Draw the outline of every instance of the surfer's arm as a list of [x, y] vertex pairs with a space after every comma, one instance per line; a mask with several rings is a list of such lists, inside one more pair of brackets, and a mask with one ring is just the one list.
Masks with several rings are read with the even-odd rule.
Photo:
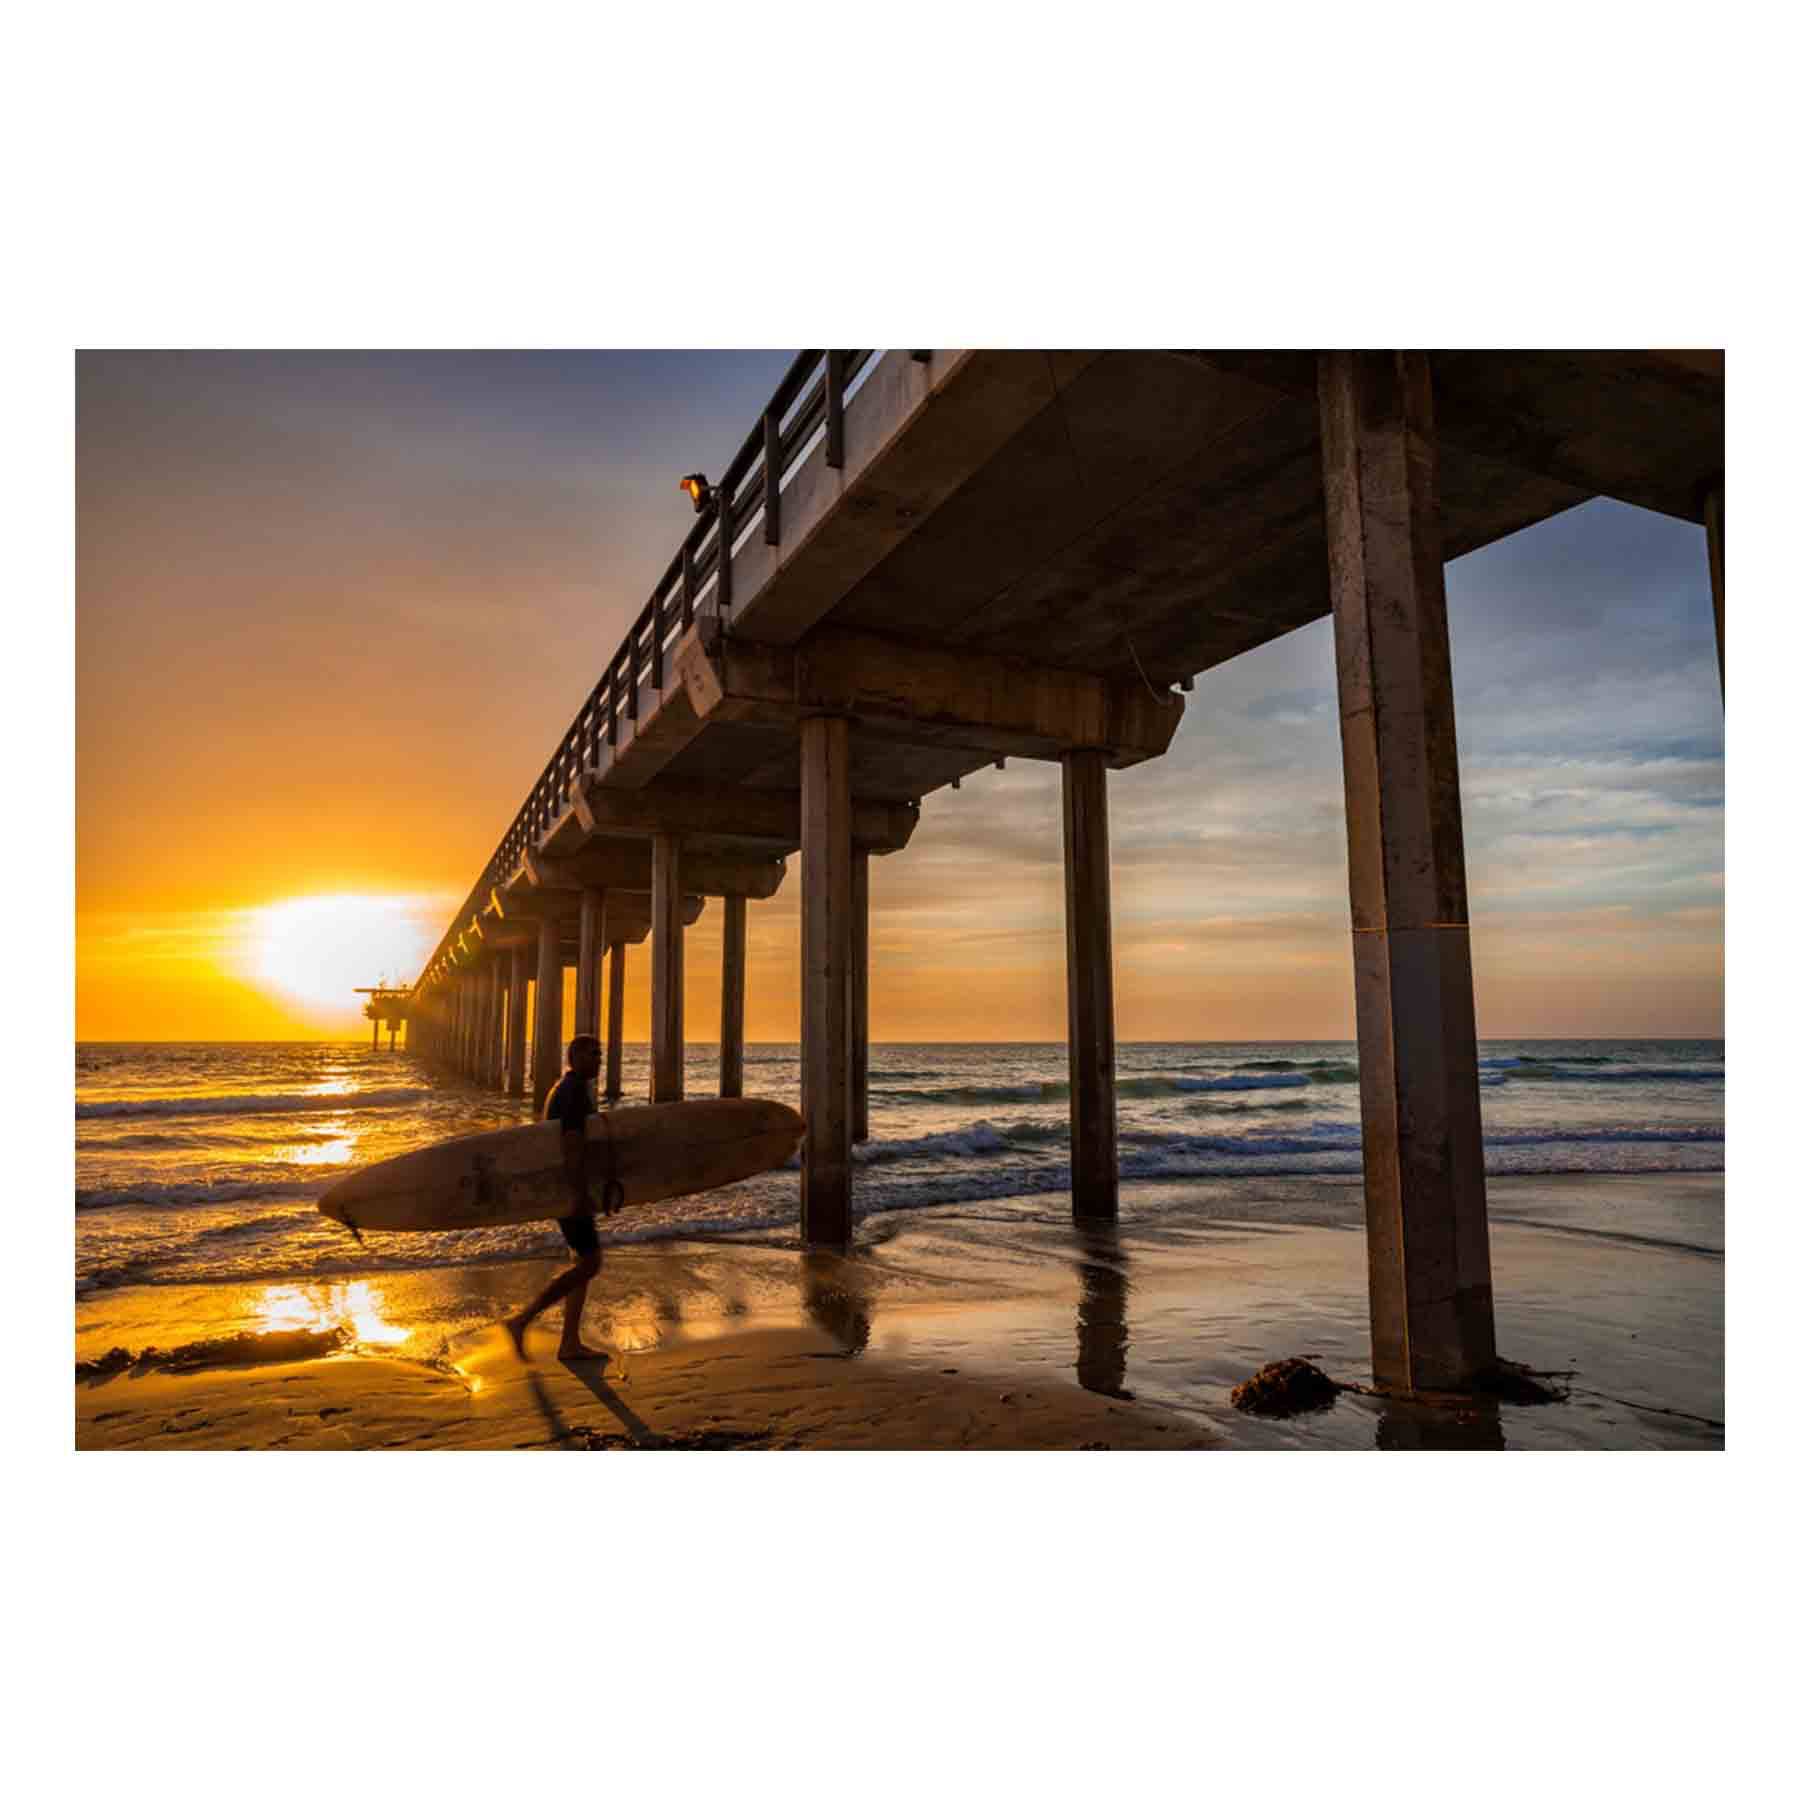
[[595, 1214], [597, 1208], [589, 1188], [586, 1170], [586, 1131], [565, 1128], [561, 1135], [562, 1158], [565, 1180], [576, 1203], [576, 1211], [586, 1214]]

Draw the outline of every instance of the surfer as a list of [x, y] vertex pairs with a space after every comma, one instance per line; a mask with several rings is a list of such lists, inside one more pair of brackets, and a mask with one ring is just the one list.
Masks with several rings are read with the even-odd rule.
[[604, 1209], [606, 1196], [598, 1206], [589, 1190], [586, 1167], [586, 1120], [597, 1111], [590, 1087], [600, 1068], [601, 1045], [597, 1037], [583, 1034], [570, 1040], [567, 1050], [568, 1068], [546, 1100], [544, 1120], [560, 1122], [564, 1174], [574, 1204], [570, 1213], [557, 1222], [576, 1260], [574, 1266], [550, 1282], [527, 1308], [504, 1322], [517, 1353], [525, 1359], [524, 1333], [533, 1320], [560, 1299], [564, 1300], [563, 1326], [558, 1355], [562, 1361], [607, 1361], [607, 1353], [583, 1343], [579, 1327], [588, 1289], [601, 1265], [601, 1251], [594, 1214]]

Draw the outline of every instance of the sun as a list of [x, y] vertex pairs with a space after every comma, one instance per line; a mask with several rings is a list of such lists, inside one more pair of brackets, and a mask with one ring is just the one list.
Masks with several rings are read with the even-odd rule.
[[340, 1014], [360, 1009], [355, 988], [375, 985], [378, 981], [407, 982], [417, 973], [432, 945], [417, 902], [407, 896], [334, 895], [302, 897], [262, 907], [252, 916], [248, 963], [252, 981], [308, 1011]]

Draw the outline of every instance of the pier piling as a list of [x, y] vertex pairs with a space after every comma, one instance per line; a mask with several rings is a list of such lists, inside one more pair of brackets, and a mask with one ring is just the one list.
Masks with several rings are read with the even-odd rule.
[[1110, 901], [1110, 873], [1105, 756], [1100, 751], [1078, 750], [1062, 757], [1066, 964], [1071, 1117], [1071, 1169], [1074, 1216], [1079, 1219], [1114, 1219], [1118, 1210], [1115, 1039]]
[[869, 1136], [869, 857], [867, 851], [853, 848], [851, 863], [851, 944], [850, 1033], [851, 1133], [853, 1142], [865, 1142]]
[[489, 988], [487, 1034], [484, 1045], [481, 1078], [483, 1085], [497, 1090], [503, 1088], [505, 1079], [504, 1058], [504, 985], [502, 971], [502, 957], [494, 952], [489, 959]]
[[1347, 820], [1374, 1375], [1402, 1390], [1464, 1388], [1494, 1363], [1495, 1344], [1462, 825], [1437, 484], [1437, 451], [1429, 360], [1420, 352], [1327, 352], [1320, 355], [1319, 400]]
[[522, 1096], [525, 1092], [527, 979], [524, 950], [521, 945], [511, 948], [509, 974], [505, 1090], [511, 1096]]
[[603, 953], [606, 933], [607, 889], [587, 887], [582, 890], [580, 905], [575, 1014], [571, 1036], [579, 1034], [599, 1035], [599, 963]]
[[538, 922], [538, 947], [535, 1010], [533, 1086], [533, 1113], [540, 1116], [562, 1068], [561, 996], [562, 992], [562, 961], [559, 928], [555, 918], [545, 917]]
[[675, 833], [656, 833], [652, 851], [651, 937], [652, 967], [651, 1009], [652, 1064], [650, 1097], [653, 1104], [680, 1101], [684, 1095], [684, 934], [681, 883], [681, 840]]
[[851, 1148], [849, 1074], [852, 851], [848, 719], [810, 716], [801, 723], [802, 983], [802, 1111], [805, 1123], [801, 1192], [801, 1232], [808, 1245], [847, 1246], [851, 1235]]
[[741, 1098], [744, 1084], [745, 1000], [747, 900], [743, 895], [726, 895], [724, 901], [721, 979], [719, 1094], [723, 1098]]
[[611, 1102], [622, 1098], [622, 1035], [626, 945], [622, 940], [611, 945], [608, 957], [608, 988], [606, 1018], [606, 1055], [605, 1098]]

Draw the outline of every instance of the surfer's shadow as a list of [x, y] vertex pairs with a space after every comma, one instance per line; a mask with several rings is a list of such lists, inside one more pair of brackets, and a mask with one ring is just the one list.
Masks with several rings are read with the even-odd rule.
[[[590, 1392], [623, 1426], [636, 1446], [655, 1447], [663, 1442], [662, 1437], [630, 1407], [619, 1394], [615, 1384], [608, 1380], [602, 1365], [590, 1363], [564, 1364], [567, 1374]], [[541, 1390], [541, 1384], [534, 1373], [532, 1382], [540, 1391], [540, 1403], [548, 1415], [554, 1415], [554, 1405]]]

